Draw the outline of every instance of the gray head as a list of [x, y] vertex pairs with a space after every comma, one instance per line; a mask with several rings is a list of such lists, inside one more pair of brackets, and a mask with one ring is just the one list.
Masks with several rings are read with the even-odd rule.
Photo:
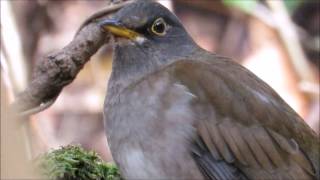
[[177, 59], [185, 57], [189, 54], [197, 47], [180, 22], [179, 19], [166, 8], [160, 4], [152, 1], [138, 1], [127, 6], [118, 11], [112, 18], [102, 20], [99, 23], [104, 29], [109, 31], [118, 37], [114, 53], [115, 53], [113, 71], [113, 76], [117, 76], [118, 72], [122, 76], [127, 76], [131, 77], [138, 73], [141, 75], [144, 73], [152, 72], [160, 66], [171, 62]]

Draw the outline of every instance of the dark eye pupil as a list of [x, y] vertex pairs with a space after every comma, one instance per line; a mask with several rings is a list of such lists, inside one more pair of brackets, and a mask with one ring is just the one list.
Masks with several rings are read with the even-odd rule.
[[163, 33], [165, 30], [165, 26], [163, 22], [157, 22], [156, 24], [155, 22], [154, 29], [155, 31], [159, 33]]

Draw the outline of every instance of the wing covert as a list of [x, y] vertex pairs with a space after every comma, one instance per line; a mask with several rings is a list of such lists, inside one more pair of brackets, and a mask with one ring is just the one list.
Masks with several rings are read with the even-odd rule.
[[[199, 136], [207, 149], [203, 151], [209, 152], [215, 162], [222, 160], [239, 169], [250, 179], [314, 179], [316, 176], [316, 165], [319, 154], [316, 148], [319, 148], [319, 142], [316, 136], [313, 132], [303, 121], [271, 88], [247, 70], [240, 66], [228, 60], [222, 59], [218, 59], [211, 62], [186, 60], [177, 62], [169, 67], [177, 81], [187, 87], [191, 93], [197, 97], [194, 106], [198, 119], [196, 124]], [[204, 169], [213, 167], [202, 163], [201, 168]], [[206, 153], [202, 153], [205, 159]]]

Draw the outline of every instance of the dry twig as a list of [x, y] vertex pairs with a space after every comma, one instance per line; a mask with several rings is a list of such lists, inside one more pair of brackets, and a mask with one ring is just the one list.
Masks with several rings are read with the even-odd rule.
[[54, 103], [55, 100], [59, 95], [63, 87], [71, 83], [75, 78], [78, 73], [93, 54], [95, 54], [102, 45], [109, 42], [110, 38], [110, 34], [103, 32], [96, 23], [98, 19], [109, 16], [116, 11], [130, 2], [129, 0], [115, 5], [112, 5], [90, 16], [80, 27], [73, 40], [65, 47], [63, 49], [48, 55], [42, 59], [35, 69], [34, 78], [26, 89], [17, 96], [15, 101], [11, 106], [11, 110], [17, 112], [19, 116], [27, 116], [44, 110]]

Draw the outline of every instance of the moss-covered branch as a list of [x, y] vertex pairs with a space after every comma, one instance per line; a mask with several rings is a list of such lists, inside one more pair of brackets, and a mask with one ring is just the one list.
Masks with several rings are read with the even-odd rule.
[[73, 146], [69, 146], [63, 147], [60, 149], [49, 152], [39, 157], [36, 161], [37, 166], [40, 170], [40, 172], [44, 177], [52, 179], [75, 180], [120, 180], [121, 178], [119, 172], [117, 168], [114, 164], [104, 162], [95, 152], [91, 151], [86, 151], [79, 146]]

